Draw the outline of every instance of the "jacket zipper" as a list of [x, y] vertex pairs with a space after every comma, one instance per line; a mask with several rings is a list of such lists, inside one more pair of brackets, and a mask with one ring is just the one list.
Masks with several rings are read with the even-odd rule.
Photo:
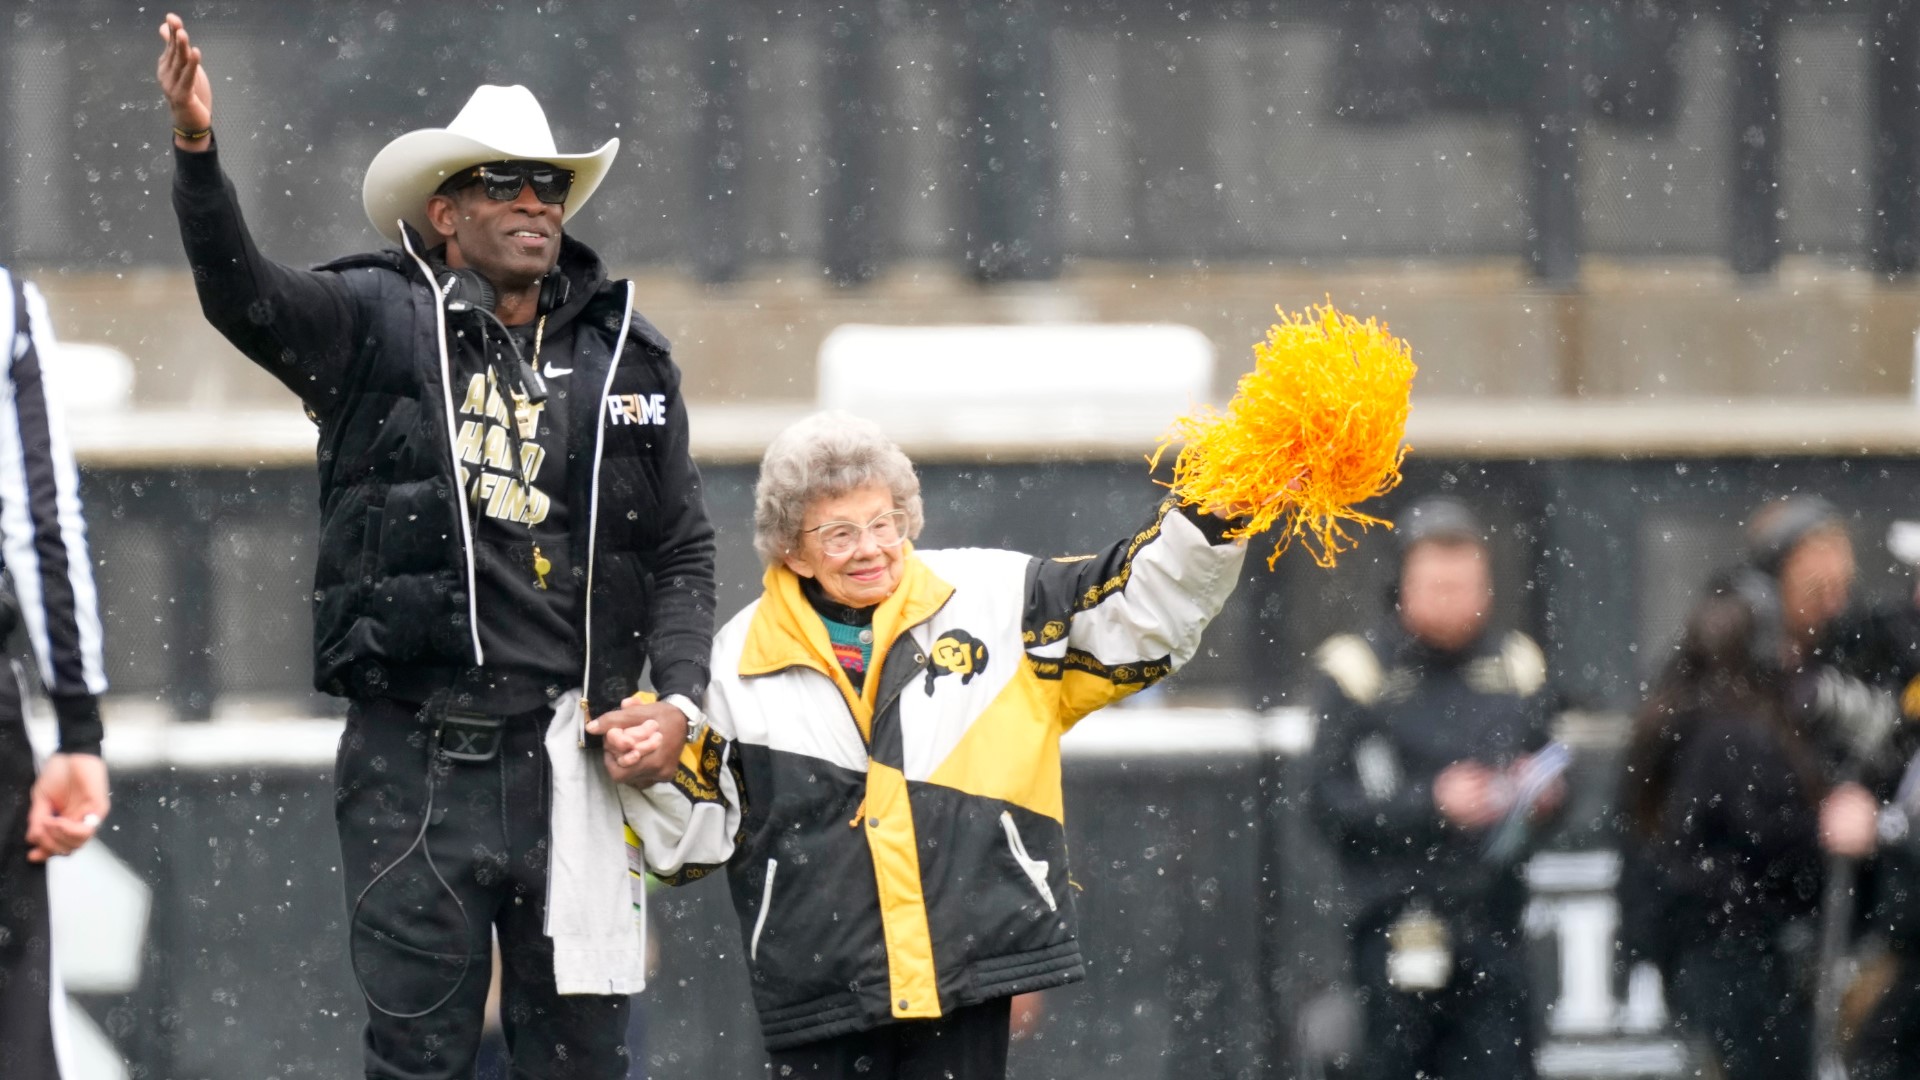
[[1046, 904], [1050, 911], [1057, 911], [1057, 903], [1047, 879], [1048, 863], [1033, 859], [1028, 852], [1010, 811], [1003, 811], [1000, 821], [1007, 838], [1009, 848], [1014, 858]]
[[[885, 660], [890, 659], [900, 640], [908, 640], [915, 650], [915, 669], [916, 675], [925, 663], [926, 653], [917, 639], [912, 634], [928, 620], [923, 620], [902, 631], [888, 647], [879, 670], [883, 677], [886, 670]], [[884, 699], [877, 699], [871, 722], [877, 724], [880, 718], [897, 700], [911, 682], [914, 676], [909, 676], [905, 681], [899, 682], [894, 690]], [[848, 823], [850, 828], [858, 829], [867, 815], [865, 793]], [[862, 741], [871, 761], [872, 746], [870, 733], [862, 733]]]
[[588, 517], [588, 539], [585, 584], [583, 651], [580, 715], [577, 733], [578, 746], [586, 747], [585, 726], [590, 717], [589, 688], [593, 642], [593, 586], [597, 537], [598, 496], [606, 426], [606, 402], [627, 343], [634, 302], [634, 284], [628, 280], [623, 316], [601, 395], [593, 402], [595, 430], [594, 450], [590, 476]]
[[429, 266], [415, 250], [406, 226], [402, 223], [400, 232], [406, 252], [417, 264], [429, 289], [436, 311], [436, 331], [442, 377], [443, 400], [447, 429], [447, 441], [452, 469], [449, 481], [457, 488], [461, 510], [460, 520], [474, 665], [484, 666], [484, 656], [480, 638], [475, 575], [475, 560], [466, 485], [461, 481], [461, 464], [456, 446], [456, 419], [452, 397], [450, 356], [447, 349], [444, 304]]
[[[624, 350], [633, 307], [634, 286], [629, 280], [625, 307], [618, 337], [613, 350], [601, 396], [594, 401], [595, 447], [590, 478], [585, 613], [583, 635], [583, 663], [578, 715], [576, 722], [576, 747], [583, 750], [586, 746], [586, 724], [591, 718], [588, 688], [591, 668], [592, 630], [592, 591], [594, 556], [596, 546], [599, 476], [605, 427], [605, 401]], [[546, 884], [547, 908], [551, 912], [554, 875], [548, 873]], [[547, 813], [548, 852], [554, 851], [552, 815]], [[599, 762], [592, 762], [588, 768], [599, 767]]]
[[[914, 647], [915, 673], [919, 673], [926, 661], [926, 651], [913, 633], [931, 619], [936, 610], [924, 619], [904, 629], [889, 646], [881, 666], [881, 674], [886, 673], [885, 661], [891, 659], [895, 645], [903, 638]], [[874, 724], [897, 701], [907, 686], [912, 683], [914, 676], [909, 676], [906, 680], [900, 681], [884, 700], [876, 699], [876, 707], [873, 716]]]
[[778, 860], [773, 858], [768, 858], [760, 904], [750, 941], [750, 961], [757, 962], [757, 950], [768, 915]]

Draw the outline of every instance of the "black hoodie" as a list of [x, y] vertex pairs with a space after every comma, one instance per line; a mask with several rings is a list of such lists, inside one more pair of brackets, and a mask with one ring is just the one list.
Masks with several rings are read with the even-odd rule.
[[[568, 422], [579, 395], [572, 359], [576, 346], [575, 318], [605, 279], [598, 262], [580, 245], [562, 245], [562, 269], [576, 284], [571, 300], [527, 324], [502, 330], [476, 315], [450, 319], [450, 362], [454, 377], [455, 444], [474, 528], [475, 576], [485, 668], [473, 676], [489, 687], [492, 706], [508, 713], [534, 708], [576, 684], [580, 663], [579, 602], [585, 567], [572, 560], [569, 541], [572, 519], [567, 480], [579, 451], [568, 443]], [[536, 370], [543, 366], [551, 377], [537, 380], [545, 396], [527, 386], [535, 377], [521, 375], [521, 361]], [[442, 252], [428, 261], [440, 265]]]

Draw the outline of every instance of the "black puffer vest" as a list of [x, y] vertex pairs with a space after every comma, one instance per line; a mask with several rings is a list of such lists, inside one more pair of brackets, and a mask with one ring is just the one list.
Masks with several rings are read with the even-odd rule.
[[[419, 698], [482, 663], [472, 576], [472, 518], [463, 505], [450, 438], [454, 405], [448, 386], [448, 329], [416, 236], [408, 236], [412, 251], [388, 250], [340, 259], [320, 269], [338, 273], [354, 300], [356, 347], [340, 406], [317, 418], [322, 525], [315, 580], [315, 686], [335, 696]], [[607, 281], [597, 255], [570, 237], [564, 240], [560, 263], [574, 283], [573, 356], [549, 354], [551, 364], [571, 367], [579, 397], [570, 414], [567, 446], [573, 565], [585, 569], [582, 685], [594, 713], [613, 707], [636, 688], [649, 659], [656, 690], [703, 700], [714, 606], [713, 537], [687, 447], [687, 421], [667, 340], [632, 308], [632, 284]]]

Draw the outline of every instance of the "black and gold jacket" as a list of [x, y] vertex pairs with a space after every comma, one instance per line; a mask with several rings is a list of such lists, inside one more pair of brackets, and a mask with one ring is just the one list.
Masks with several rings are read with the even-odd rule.
[[[1331, 846], [1344, 871], [1341, 888], [1359, 935], [1385, 925], [1413, 898], [1425, 899], [1443, 916], [1466, 925], [1516, 929], [1527, 895], [1520, 868], [1525, 858], [1488, 860], [1486, 831], [1450, 825], [1436, 807], [1433, 790], [1438, 775], [1455, 762], [1472, 761], [1500, 770], [1541, 749], [1551, 738], [1552, 694], [1544, 655], [1532, 639], [1519, 632], [1488, 632], [1458, 651], [1432, 649], [1390, 623], [1365, 636], [1342, 633], [1321, 644], [1314, 657], [1321, 676], [1313, 698], [1317, 731], [1310, 759], [1309, 815]], [[1527, 849], [1538, 844], [1542, 834], [1535, 831]]]
[[1222, 524], [1163, 506], [1145, 529], [1093, 557], [1047, 560], [1002, 550], [909, 551], [898, 588], [873, 615], [874, 660], [860, 693], [835, 662], [825, 627], [786, 568], [769, 570], [763, 595], [716, 636], [707, 736], [687, 748], [676, 780], [647, 789], [641, 813], [629, 812], [652, 870], [676, 884], [726, 865], [765, 1039], [774, 1051], [1083, 978], [1065, 855], [1059, 742], [1080, 718], [1162, 678], [1191, 656], [1237, 580], [1245, 546], [1221, 541]]

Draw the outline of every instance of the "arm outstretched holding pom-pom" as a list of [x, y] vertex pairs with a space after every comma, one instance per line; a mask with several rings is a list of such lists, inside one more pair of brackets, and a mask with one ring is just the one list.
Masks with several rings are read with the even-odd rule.
[[1341, 521], [1367, 526], [1386, 523], [1353, 507], [1398, 485], [1414, 367], [1409, 346], [1371, 319], [1362, 322], [1329, 306], [1313, 306], [1305, 316], [1286, 313], [1258, 346], [1254, 370], [1241, 378], [1224, 414], [1207, 408], [1178, 420], [1153, 459], [1175, 442], [1184, 443], [1175, 460], [1172, 489], [1185, 505], [1248, 508], [1247, 520], [1232, 533], [1237, 539], [1281, 528], [1269, 568], [1296, 538], [1307, 538], [1316, 563], [1328, 568], [1352, 542]]

